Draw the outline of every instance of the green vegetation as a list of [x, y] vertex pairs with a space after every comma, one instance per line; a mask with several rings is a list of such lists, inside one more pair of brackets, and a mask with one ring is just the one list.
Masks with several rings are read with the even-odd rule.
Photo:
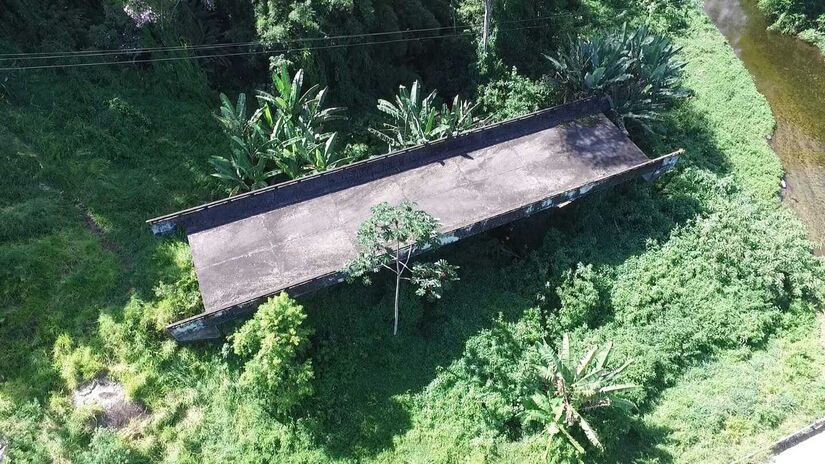
[[302, 94], [304, 70], [298, 70], [293, 78], [290, 74], [284, 64], [280, 70], [272, 75], [274, 94], [259, 90], [257, 96], [259, 107], [251, 116], [247, 117], [245, 94], [241, 93], [235, 106], [221, 93], [221, 114], [216, 116], [230, 140], [231, 154], [229, 158], [214, 156], [210, 161], [217, 172], [212, 175], [228, 184], [230, 194], [262, 188], [277, 180], [292, 179], [333, 168], [350, 160], [340, 154], [336, 146], [337, 132], [323, 132], [323, 127], [331, 121], [342, 117], [343, 108], [324, 108], [327, 89], [320, 89], [318, 85], [311, 86]]
[[350, 282], [360, 278], [366, 285], [372, 282], [370, 274], [386, 269], [395, 274], [395, 286], [393, 336], [397, 334], [399, 318], [399, 302], [402, 280], [411, 281], [416, 287], [416, 294], [432, 300], [440, 299], [445, 284], [457, 280], [457, 267], [449, 264], [443, 258], [432, 263], [419, 262], [411, 264], [412, 257], [425, 250], [437, 247], [440, 243], [438, 235], [439, 221], [426, 212], [418, 209], [416, 204], [406, 201], [394, 207], [384, 202], [371, 208], [371, 216], [360, 225], [357, 235], [359, 255], [347, 265], [345, 271]]
[[609, 369], [607, 365], [612, 345], [591, 348], [575, 365], [571, 357], [569, 335], [564, 334], [560, 351], [556, 353], [553, 348], [546, 344], [540, 345], [539, 350], [543, 363], [537, 366], [542, 385], [541, 389], [532, 395], [525, 412], [526, 420], [537, 422], [543, 426], [549, 437], [546, 457], [549, 458], [553, 443], [551, 439], [560, 433], [582, 455], [587, 451], [571, 433], [573, 427], [578, 426], [592, 445], [603, 451], [603, 446], [599, 440], [597, 432], [583, 416], [593, 410], [615, 406], [628, 409], [636, 407], [616, 393], [637, 387], [633, 385], [612, 383], [630, 364], [629, 360], [617, 368]]
[[217, 117], [229, 137], [231, 145], [231, 157], [214, 156], [210, 161], [216, 172], [212, 175], [226, 183], [229, 187], [229, 195], [239, 192], [248, 191], [266, 187], [271, 179], [278, 175], [279, 171], [270, 167], [271, 161], [266, 155], [269, 150], [279, 152], [281, 148], [278, 139], [269, 137], [261, 126], [260, 119], [263, 111], [257, 111], [247, 119], [246, 100], [245, 94], [240, 94], [235, 106], [225, 95], [221, 94], [221, 115]]
[[[678, 385], [663, 395], [654, 413], [645, 417], [645, 421], [652, 430], [673, 429], [673, 441], [660, 444], [661, 448], [684, 462], [697, 462], [708, 461], [729, 462], [757, 452], [753, 462], [758, 462], [778, 436], [787, 435], [803, 427], [822, 414], [821, 404], [825, 399], [825, 385], [822, 381], [823, 341], [821, 326], [810, 318], [795, 327], [790, 327], [782, 338], [770, 341], [764, 349], [751, 354], [741, 350], [733, 350], [714, 360], [696, 366], [687, 371]], [[699, 447], [687, 445], [701, 442], [709, 445]], [[806, 379], [789, 384], [787, 379]], [[673, 424], [682, 424], [677, 429]]]
[[796, 34], [800, 38], [817, 46], [825, 53], [825, 4], [818, 0], [758, 0], [758, 6], [773, 22], [770, 28], [786, 34]]
[[307, 341], [310, 331], [301, 325], [306, 317], [301, 307], [283, 293], [260, 305], [253, 318], [235, 331], [229, 338], [234, 354], [249, 359], [244, 362], [239, 379], [240, 385], [251, 390], [251, 398], [260, 398], [278, 414], [283, 415], [303, 399], [312, 394], [311, 382], [313, 375], [311, 361], [299, 359], [306, 356]]
[[[631, 413], [600, 407], [587, 416], [605, 450], [580, 456], [560, 439], [548, 458], [553, 462], [729, 462], [744, 456], [821, 414], [825, 398], [822, 343], [814, 312], [820, 307], [825, 271], [795, 217], [776, 201], [782, 169], [765, 140], [774, 128], [770, 110], [728, 45], [692, 2], [587, 0], [580, 2], [493, 2], [500, 21], [571, 12], [547, 21], [547, 28], [507, 32], [517, 25], [496, 23], [488, 56], [480, 60], [470, 37], [294, 53], [286, 58], [350, 107], [351, 141], [374, 151], [377, 143], [366, 135], [375, 101], [416, 78], [447, 95], [468, 95], [495, 121], [560, 102], [561, 96], [540, 77], [551, 70], [541, 54], [559, 51], [567, 34], [597, 35], [643, 24], [671, 39], [685, 65], [682, 84], [693, 96], [662, 114], [659, 134], [630, 132], [650, 155], [686, 148], [676, 170], [653, 184], [637, 182], [584, 198], [566, 208], [516, 225], [506, 245], [489, 233], [438, 251], [431, 257], [462, 266], [462, 280], [432, 309], [407, 285], [398, 294], [407, 319], [420, 321], [394, 336], [387, 331], [394, 279], [378, 274], [372, 287], [339, 286], [299, 299], [307, 317], [284, 296], [270, 303], [237, 337], [251, 340], [240, 356], [231, 344], [177, 345], [162, 330], [167, 322], [201, 311], [189, 248], [179, 237], [157, 240], [146, 229], [144, 219], [225, 195], [207, 161], [233, 149], [212, 114], [218, 91], [258, 89], [271, 73], [259, 60], [179, 62], [10, 73], [0, 77], [0, 157], [7, 172], [0, 182], [0, 438], [13, 462], [526, 462], [545, 462], [546, 437], [539, 428], [524, 425], [525, 402], [537, 389], [538, 344], [570, 335], [572, 360], [611, 340], [617, 360], [633, 359], [621, 380], [641, 386], [623, 394], [639, 408]], [[317, 30], [332, 34], [450, 25], [448, 2], [338, 2], [262, 2], [229, 14], [227, 1], [210, 11], [198, 2], [156, 2], [159, 13], [170, 3], [209, 16], [201, 31], [221, 31], [226, 42], [281, 33], [289, 39]], [[119, 9], [88, 2], [55, 5], [16, 0], [0, 19], [4, 49], [28, 51], [99, 47], [133, 29]], [[72, 387], [101, 372], [124, 385], [131, 399], [145, 404], [149, 416], [121, 430], [96, 429], [87, 412], [74, 410]], [[175, 33], [170, 17], [137, 31], [143, 47], [195, 33]], [[266, 367], [277, 365], [297, 383], [280, 412], [269, 387], [284, 391]], [[458, 20], [477, 18], [481, 2], [460, 1], [454, 8]], [[295, 329], [292, 341], [258, 328], [273, 325]]]
[[572, 40], [558, 52], [556, 57], [547, 57], [555, 69], [555, 79], [563, 96], [570, 100], [596, 95], [608, 97], [615, 112], [616, 121], [623, 129], [629, 121], [649, 130], [651, 122], [661, 119], [665, 111], [680, 99], [687, 97], [687, 93], [680, 87], [682, 70], [686, 64], [678, 61], [677, 55], [680, 51], [665, 37], [656, 35], [643, 26], [628, 33], [625, 25], [621, 32], [593, 38]]
[[482, 121], [476, 119], [473, 114], [477, 106], [456, 96], [451, 106], [443, 104], [440, 109], [436, 104], [437, 94], [435, 90], [424, 97], [420, 82], [415, 81], [409, 91], [405, 86], [401, 85], [393, 103], [382, 99], [378, 100], [378, 110], [386, 115], [388, 122], [383, 123], [381, 129], [370, 129], [371, 133], [386, 143], [391, 151], [455, 135], [481, 125]]

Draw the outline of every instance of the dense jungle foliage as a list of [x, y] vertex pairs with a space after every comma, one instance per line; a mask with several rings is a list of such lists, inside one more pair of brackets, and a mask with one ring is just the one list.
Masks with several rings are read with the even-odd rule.
[[[601, 408], [585, 414], [604, 450], [592, 446], [578, 423], [568, 433], [588, 451], [580, 455], [566, 440], [552, 440], [551, 462], [727, 462], [764, 451], [770, 442], [819, 416], [825, 403], [825, 363], [819, 318], [825, 271], [798, 221], [776, 200], [783, 168], [765, 141], [775, 126], [769, 107], [726, 42], [693, 1], [629, 0], [494, 1], [494, 30], [486, 54], [480, 43], [481, 1], [140, 1], [61, 1], [4, 0], [0, 17], [0, 51], [10, 53], [257, 41], [283, 45], [296, 38], [386, 32], [394, 39], [411, 37], [410, 28], [435, 28], [447, 38], [285, 53], [270, 60], [268, 53], [124, 65], [0, 72], [0, 158], [7, 171], [0, 182], [0, 447], [11, 462], [141, 463], [290, 462], [546, 462], [546, 427], [526, 418], [530, 398], [542, 384], [534, 367], [569, 334], [572, 360], [584, 357], [589, 348], [611, 343], [617, 366], [629, 359], [620, 381], [640, 387], [622, 393], [637, 409]], [[651, 156], [685, 148], [677, 169], [655, 183], [634, 182], [443, 249], [427, 257], [458, 265], [460, 280], [432, 307], [406, 286], [400, 296], [404, 314], [397, 337], [391, 334], [394, 279], [377, 274], [373, 286], [341, 285], [293, 301], [284, 296], [274, 299], [224, 343], [179, 346], [162, 331], [167, 323], [202, 310], [189, 249], [183, 237], [153, 238], [143, 220], [225, 195], [208, 160], [232, 152], [218, 118], [221, 91], [236, 105], [238, 93], [271, 88], [271, 71], [282, 64], [305, 69], [308, 81], [330, 89], [330, 106], [348, 106], [348, 120], [331, 129], [377, 154], [387, 147], [366, 130], [381, 117], [374, 105], [415, 80], [443, 95], [472, 99], [486, 118], [500, 120], [559, 103], [565, 96], [545, 55], [555, 56], [578, 35], [593, 37], [622, 30], [623, 23], [669, 36], [684, 66], [680, 80], [691, 96], [663, 110], [656, 133], [628, 127], [633, 138]], [[128, 397], [147, 411], [122, 429], [102, 427], [99, 411], [73, 407], [73, 389], [103, 375], [124, 385]], [[140, 51], [132, 59], [183, 56], [197, 51]], [[32, 64], [4, 55], [1, 67]], [[467, 36], [448, 32], [468, 25]]]
[[801, 39], [816, 45], [825, 53], [825, 3], [818, 0], [758, 0], [758, 6], [773, 22], [771, 28], [786, 34], [797, 34]]

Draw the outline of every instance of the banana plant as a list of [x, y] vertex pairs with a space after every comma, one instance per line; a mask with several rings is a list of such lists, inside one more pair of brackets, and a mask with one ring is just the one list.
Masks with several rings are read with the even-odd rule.
[[282, 175], [292, 179], [333, 168], [350, 161], [337, 150], [337, 132], [324, 132], [323, 124], [342, 117], [343, 108], [325, 108], [327, 90], [315, 85], [303, 92], [304, 71], [299, 69], [292, 78], [284, 65], [273, 77], [274, 94], [259, 90], [257, 97], [259, 108], [247, 119], [246, 95], [241, 93], [235, 106], [225, 95], [221, 94], [221, 108], [217, 118], [230, 140], [230, 157], [214, 156], [210, 161], [215, 170], [212, 175], [228, 184], [230, 194], [266, 187], [276, 176]]
[[415, 81], [408, 90], [404, 85], [399, 86], [399, 91], [393, 102], [381, 99], [378, 100], [377, 108], [387, 119], [379, 129], [370, 128], [370, 132], [378, 138], [388, 144], [390, 150], [398, 149], [416, 145], [448, 136], [453, 136], [477, 126], [483, 123], [472, 115], [477, 106], [462, 100], [456, 95], [451, 108], [445, 104], [439, 108], [436, 104], [437, 92], [433, 91], [425, 96], [421, 82]]
[[454, 97], [451, 107], [443, 104], [441, 113], [442, 123], [446, 128], [447, 135], [454, 136], [485, 124], [487, 119], [481, 120], [477, 119], [474, 114], [478, 107], [478, 103], [474, 104], [468, 100], [462, 100], [458, 95]]
[[211, 157], [209, 162], [216, 171], [211, 175], [223, 181], [228, 185], [230, 196], [240, 192], [258, 189], [267, 186], [269, 180], [281, 172], [277, 169], [272, 169], [268, 160], [268, 153], [272, 151], [279, 141], [270, 139], [259, 123], [263, 113], [261, 109], [256, 110], [251, 117], [246, 118], [246, 96], [242, 92], [238, 98], [237, 104], [233, 105], [226, 95], [220, 94], [222, 105], [216, 118], [222, 125], [230, 140], [230, 157], [216, 156]]
[[542, 363], [535, 366], [541, 386], [526, 402], [524, 417], [527, 423], [537, 422], [543, 426], [547, 436], [547, 457], [553, 440], [558, 434], [565, 438], [582, 455], [587, 451], [571, 433], [572, 428], [579, 427], [590, 444], [602, 451], [603, 447], [594, 428], [582, 414], [598, 408], [617, 407], [624, 409], [635, 409], [633, 403], [617, 395], [617, 393], [638, 387], [632, 384], [615, 383], [616, 379], [632, 362], [627, 361], [616, 368], [608, 367], [612, 344], [591, 348], [577, 363], [571, 358], [569, 335], [564, 333], [561, 349], [558, 353], [546, 343], [539, 346], [538, 350]]
[[293, 179], [308, 174], [322, 172], [350, 162], [350, 158], [342, 155], [337, 146], [337, 133], [308, 134], [295, 126], [286, 125], [282, 128], [283, 134], [273, 139], [282, 141], [278, 144], [279, 149], [270, 151], [267, 155], [280, 170], [284, 174]]
[[328, 92], [328, 88], [321, 89], [319, 85], [313, 85], [301, 94], [304, 78], [304, 72], [301, 68], [291, 78], [287, 68], [284, 64], [277, 73], [273, 73], [272, 83], [275, 94], [264, 91], [257, 91], [257, 97], [264, 111], [265, 119], [270, 127], [274, 127], [277, 120], [281, 120], [282, 124], [300, 128], [304, 132], [313, 133], [318, 132], [324, 124], [334, 120], [344, 118], [342, 114], [345, 109], [340, 107], [324, 108], [325, 102]]
[[409, 90], [403, 85], [399, 86], [399, 90], [394, 103], [387, 100], [379, 99], [377, 107], [379, 111], [385, 114], [390, 121], [383, 123], [380, 130], [370, 129], [370, 132], [389, 145], [390, 150], [419, 144], [432, 140], [440, 138], [446, 129], [439, 124], [438, 118], [439, 114], [435, 101], [437, 96], [435, 90], [424, 97], [421, 83], [415, 81]]
[[263, 112], [263, 119], [272, 129], [270, 138], [282, 141], [281, 150], [271, 153], [273, 160], [288, 177], [293, 178], [330, 169], [345, 163], [348, 160], [337, 153], [337, 132], [323, 132], [323, 125], [335, 119], [342, 119], [343, 108], [335, 107], [325, 108], [327, 89], [314, 85], [302, 93], [304, 74], [303, 70], [299, 70], [291, 78], [286, 66], [282, 66], [279, 72], [273, 74], [274, 95], [263, 91], [258, 92], [257, 96]]

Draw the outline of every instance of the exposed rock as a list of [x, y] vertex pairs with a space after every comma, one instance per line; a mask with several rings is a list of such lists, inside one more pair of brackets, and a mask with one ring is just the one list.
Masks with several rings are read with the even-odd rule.
[[138, 403], [128, 400], [122, 385], [105, 377], [89, 381], [76, 389], [73, 394], [73, 403], [76, 408], [91, 407], [101, 411], [96, 417], [99, 425], [118, 429], [128, 425], [133, 418], [140, 418], [146, 415], [146, 409]]
[[5, 454], [7, 446], [7, 442], [4, 439], [0, 438], [0, 463], [5, 462]]

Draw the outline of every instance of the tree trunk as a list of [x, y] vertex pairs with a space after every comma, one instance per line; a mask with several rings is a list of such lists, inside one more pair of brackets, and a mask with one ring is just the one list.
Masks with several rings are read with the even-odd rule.
[[394, 316], [394, 324], [393, 335], [397, 335], [399, 316], [399, 294], [401, 278], [401, 272], [397, 273], [395, 291]]
[[484, 9], [483, 28], [483, 51], [486, 52], [487, 51], [490, 32], [492, 19], [493, 0], [484, 0], [484, 4], [485, 10]]

